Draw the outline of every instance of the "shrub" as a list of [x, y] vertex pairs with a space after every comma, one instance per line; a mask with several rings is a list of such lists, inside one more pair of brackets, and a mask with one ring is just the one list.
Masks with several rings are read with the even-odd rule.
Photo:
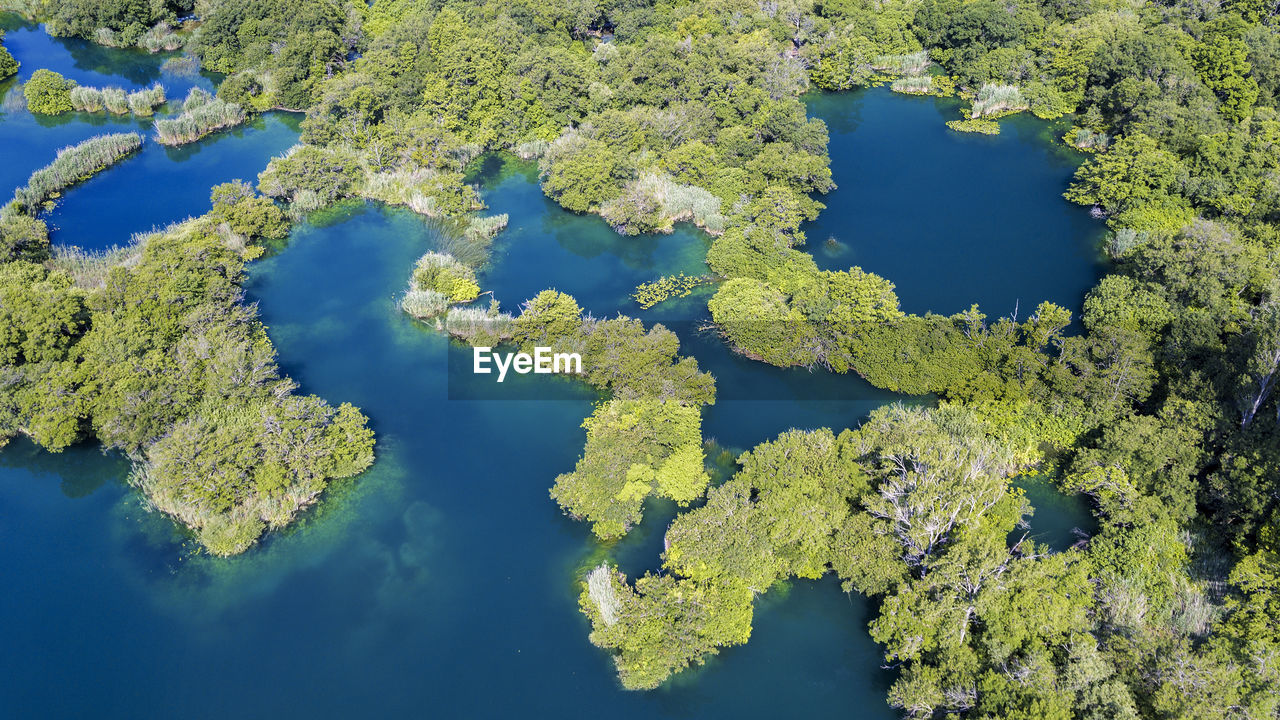
[[[2, 46], [0, 46], [0, 80], [3, 80], [14, 75], [18, 72], [20, 65], [12, 55]], [[3, 40], [3, 33], [0, 33], [0, 40]]]
[[435, 252], [428, 252], [417, 260], [411, 282], [411, 290], [432, 290], [444, 294], [452, 303], [470, 302], [478, 296], [479, 290], [473, 271], [449, 255]]
[[267, 196], [281, 199], [297, 205], [300, 210], [313, 210], [354, 194], [357, 186], [364, 174], [357, 157], [352, 152], [317, 147], [312, 145], [297, 145], [283, 156], [273, 159], [258, 177], [258, 189]]
[[23, 92], [29, 110], [33, 113], [49, 115], [56, 115], [73, 110], [70, 93], [75, 84], [57, 73], [43, 68], [35, 71], [23, 87]]

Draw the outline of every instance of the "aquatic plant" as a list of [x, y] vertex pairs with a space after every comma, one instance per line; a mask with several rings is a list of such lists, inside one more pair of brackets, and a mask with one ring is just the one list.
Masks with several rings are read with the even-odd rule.
[[150, 88], [130, 93], [127, 97], [128, 108], [135, 116], [143, 117], [152, 115], [157, 107], [163, 104], [166, 99], [165, 90], [161, 85], [155, 84]]
[[873, 59], [872, 65], [874, 69], [889, 73], [901, 75], [920, 75], [924, 73], [931, 63], [927, 51], [922, 50], [914, 53], [891, 55], [881, 55]]
[[85, 290], [93, 290], [104, 286], [112, 268], [117, 267], [132, 267], [141, 260], [143, 243], [137, 240], [135, 235], [135, 240], [124, 246], [115, 245], [101, 250], [87, 250], [75, 245], [61, 246], [54, 246], [49, 265], [52, 269], [65, 273], [71, 277], [75, 286]]
[[607, 564], [603, 563], [587, 573], [586, 580], [587, 594], [604, 624], [610, 626], [617, 623], [621, 607], [616, 586], [610, 581], [614, 571]]
[[474, 346], [495, 346], [512, 338], [514, 329], [514, 319], [509, 313], [499, 312], [497, 303], [493, 302], [489, 308], [469, 307], [450, 307], [445, 317], [443, 327], [448, 334]]
[[480, 294], [473, 270], [450, 255], [436, 252], [428, 252], [417, 260], [412, 276], [410, 290], [432, 290], [442, 293], [453, 303], [471, 302]]
[[64, 189], [87, 178], [117, 162], [139, 148], [143, 139], [138, 133], [120, 133], [93, 137], [76, 145], [61, 149], [52, 163], [33, 172], [26, 185], [15, 191], [14, 202], [18, 211], [31, 215], [36, 214], [46, 202], [55, 197]]
[[688, 296], [696, 287], [713, 282], [714, 278], [709, 275], [689, 276], [682, 272], [677, 275], [671, 276], [664, 276], [655, 281], [638, 285], [631, 296], [642, 308], [647, 309], [670, 298]]
[[128, 98], [126, 93], [121, 87], [109, 87], [102, 90], [102, 97], [103, 103], [107, 111], [116, 114], [124, 114], [128, 112]]
[[1027, 109], [1028, 103], [1019, 89], [1014, 86], [1006, 85], [984, 84], [973, 103], [970, 115], [971, 119], [976, 119], [995, 114], [1003, 114]]
[[175, 57], [171, 57], [165, 60], [161, 66], [161, 73], [177, 77], [190, 78], [198, 77], [201, 67], [199, 58], [193, 55], [182, 55]]
[[515, 155], [524, 160], [536, 159], [542, 157], [547, 151], [550, 146], [549, 142], [539, 139], [518, 143], [512, 150]]
[[999, 134], [1000, 130], [999, 124], [993, 121], [978, 119], [963, 119], [961, 120], [953, 120], [946, 123], [947, 127], [959, 132], [976, 133], [980, 134], [995, 135]]
[[475, 242], [489, 241], [508, 225], [509, 217], [507, 213], [484, 217], [475, 217], [470, 220], [464, 232], [466, 239]]
[[239, 105], [222, 100], [197, 87], [192, 89], [183, 103], [181, 114], [174, 118], [157, 119], [154, 124], [159, 142], [166, 145], [178, 145], [193, 142], [213, 132], [243, 123], [247, 118], [245, 111]]
[[104, 108], [102, 91], [93, 87], [83, 86], [79, 86], [72, 89], [70, 93], [70, 99], [74, 109], [78, 111], [87, 112], [98, 112]]
[[933, 80], [931, 76], [925, 75], [920, 76], [909, 76], [900, 78], [894, 81], [891, 85], [891, 89], [895, 92], [907, 94], [930, 94], [933, 90]]
[[647, 172], [623, 186], [622, 194], [604, 204], [600, 210], [600, 215], [620, 232], [633, 235], [645, 232], [671, 232], [674, 222], [690, 220], [715, 235], [723, 231], [725, 220], [720, 211], [722, 200], [705, 189], [696, 186], [679, 184], [666, 174]]
[[464, 176], [460, 173], [421, 168], [415, 170], [401, 169], [382, 172], [368, 171], [360, 193], [365, 197], [390, 204], [407, 206], [416, 213], [435, 218], [458, 215], [473, 210], [481, 209], [483, 204], [476, 189], [464, 182]]
[[182, 37], [173, 32], [168, 23], [160, 22], [146, 31], [138, 41], [138, 45], [152, 53], [177, 50], [183, 46], [183, 41]]
[[1086, 128], [1074, 127], [1063, 136], [1064, 142], [1073, 147], [1085, 152], [1099, 152], [1107, 150], [1110, 146], [1112, 138], [1107, 133], [1094, 131]]
[[411, 287], [404, 295], [400, 302], [401, 310], [418, 319], [425, 319], [437, 317], [445, 312], [449, 306], [449, 298], [442, 293], [429, 289], [416, 289]]

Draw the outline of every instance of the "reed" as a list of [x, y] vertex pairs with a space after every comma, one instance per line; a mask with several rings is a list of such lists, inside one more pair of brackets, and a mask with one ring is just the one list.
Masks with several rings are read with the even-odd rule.
[[448, 309], [449, 303], [448, 297], [441, 293], [434, 290], [410, 288], [401, 299], [400, 304], [401, 309], [408, 314], [418, 319], [426, 319], [437, 317], [442, 314]]
[[933, 84], [932, 77], [927, 75], [921, 76], [909, 76], [900, 78], [894, 81], [891, 85], [891, 91], [907, 94], [930, 94], [933, 90]]
[[140, 38], [138, 45], [152, 53], [167, 51], [175, 51], [183, 46], [183, 39], [173, 31], [167, 23], [161, 22], [151, 28]]
[[918, 76], [924, 73], [929, 66], [930, 62], [927, 51], [923, 50], [915, 53], [892, 55], [884, 55], [876, 57], [871, 64], [874, 69], [894, 74]]
[[167, 75], [186, 78], [194, 78], [198, 76], [201, 68], [200, 62], [197, 57], [189, 55], [182, 55], [182, 56], [167, 58], [161, 65], [161, 72]]
[[118, 47], [120, 43], [116, 34], [112, 29], [104, 27], [98, 27], [94, 33], [94, 43], [108, 47]]
[[61, 149], [52, 163], [34, 172], [30, 177], [26, 185], [15, 191], [14, 199], [20, 211], [30, 215], [36, 214], [44, 203], [56, 196], [64, 189], [79, 182], [112, 165], [139, 148], [143, 139], [138, 133], [121, 133], [93, 137], [77, 145]]
[[77, 86], [70, 91], [70, 98], [73, 106], [77, 111], [94, 113], [102, 110], [104, 106], [103, 101], [103, 95], [101, 90], [97, 88], [85, 86]]
[[163, 104], [166, 100], [164, 88], [158, 83], [149, 88], [131, 93], [127, 96], [128, 107], [135, 116], [143, 117], [152, 115], [157, 107]]
[[511, 339], [514, 331], [514, 319], [510, 314], [497, 312], [496, 305], [487, 309], [475, 307], [454, 307], [449, 309], [444, 319], [444, 330], [450, 335], [474, 345], [485, 345], [492, 346]]
[[49, 262], [52, 269], [64, 272], [70, 276], [77, 287], [87, 290], [103, 288], [112, 267], [130, 267], [138, 263], [142, 256], [142, 244], [135, 241], [125, 246], [114, 246], [101, 250], [86, 250], [77, 246], [53, 246], [53, 255]]
[[973, 103], [971, 114], [971, 119], [977, 119], [993, 114], [1013, 112], [1027, 109], [1028, 104], [1018, 88], [1010, 85], [1002, 85], [986, 84], [980, 90]]
[[550, 145], [546, 140], [533, 140], [517, 144], [513, 149], [513, 153], [520, 158], [524, 160], [536, 159], [542, 157], [546, 152]]
[[107, 111], [116, 114], [124, 114], [128, 112], [128, 102], [126, 93], [122, 88], [116, 87], [109, 87], [102, 90], [102, 95], [103, 103]]
[[193, 142], [213, 132], [243, 123], [247, 116], [243, 109], [237, 104], [224, 101], [211, 95], [201, 88], [193, 88], [183, 103], [182, 112], [177, 117], [158, 119], [154, 124], [159, 143], [166, 145], [179, 145]]

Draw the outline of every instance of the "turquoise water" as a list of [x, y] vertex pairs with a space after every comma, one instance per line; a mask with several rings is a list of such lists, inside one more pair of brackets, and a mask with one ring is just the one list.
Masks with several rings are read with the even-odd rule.
[[[646, 694], [621, 691], [607, 656], [591, 646], [575, 600], [580, 572], [611, 555], [630, 573], [657, 568], [671, 505], [651, 504], [643, 524], [619, 544], [607, 548], [592, 541], [587, 527], [563, 517], [547, 494], [555, 475], [571, 468], [585, 440], [580, 424], [596, 396], [576, 385], [555, 401], [450, 399], [451, 368], [466, 362], [467, 353], [395, 308], [414, 259], [438, 243], [437, 227], [404, 210], [353, 202], [297, 228], [284, 246], [252, 265], [246, 294], [258, 304], [285, 369], [309, 392], [362, 407], [379, 435], [378, 462], [361, 478], [336, 485], [302, 522], [236, 559], [218, 560], [198, 555], [170, 522], [145, 512], [126, 483], [127, 462], [87, 445], [52, 456], [17, 440], [0, 453], [0, 635], [0, 715], [19, 717], [599, 717], [631, 718], [896, 717], [882, 699], [891, 677], [864, 628], [871, 608], [860, 597], [844, 595], [833, 580], [793, 583], [759, 598], [752, 640]], [[699, 272], [707, 240], [685, 227], [668, 236], [628, 238], [615, 235], [599, 218], [568, 214], [541, 196], [531, 166], [492, 156], [473, 170], [491, 210], [512, 216], [479, 280], [510, 310], [546, 286], [568, 292], [597, 317], [624, 311], [677, 329], [683, 349], [716, 375], [720, 401], [705, 412], [704, 432], [724, 448], [740, 451], [791, 427], [850, 427], [879, 405], [900, 399], [851, 377], [767, 367], [730, 354], [713, 334], [696, 331], [705, 316], [705, 292], [640, 313], [626, 297], [636, 283], [676, 271]], [[68, 193], [55, 218], [62, 242], [82, 241], [72, 223], [132, 192], [111, 182], [126, 175], [152, 204], [179, 207], [209, 189], [146, 163], [145, 154]], [[857, 92], [829, 99], [866, 115], [869, 102], [904, 132], [902, 163], [932, 150], [930, 135], [905, 143], [906, 134], [938, 115], [933, 105]], [[1045, 485], [1027, 493], [1044, 511], [1033, 518], [1032, 532], [1059, 547], [1069, 543], [1075, 508]], [[5, 157], [37, 166], [46, 162], [31, 130], [6, 118], [0, 124]], [[230, 153], [251, 139], [229, 135], [187, 156], [165, 160], [180, 170]], [[137, 216], [106, 214], [98, 225], [105, 237], [125, 237], [137, 228]], [[834, 151], [833, 166], [846, 194], [858, 190], [843, 168], [862, 161]], [[982, 278], [954, 276], [954, 295], [982, 289]], [[1032, 170], [1044, 153], [1030, 144], [1023, 162]], [[978, 221], [976, 207], [951, 218], [956, 225]], [[1062, 272], [1097, 272], [1087, 260]], [[1056, 215], [1024, 228], [1028, 236]]]

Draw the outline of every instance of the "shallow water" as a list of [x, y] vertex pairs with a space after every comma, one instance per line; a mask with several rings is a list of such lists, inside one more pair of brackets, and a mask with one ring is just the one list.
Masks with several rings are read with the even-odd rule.
[[[844, 595], [832, 579], [778, 587], [757, 601], [753, 638], [650, 693], [622, 692], [607, 656], [587, 643], [588, 626], [576, 608], [576, 577], [609, 555], [631, 573], [656, 568], [672, 506], [653, 502], [642, 525], [613, 547], [592, 542], [587, 526], [564, 518], [546, 494], [556, 474], [571, 469], [585, 439], [580, 424], [597, 396], [571, 382], [557, 401], [509, 399], [451, 400], [467, 352], [395, 308], [414, 259], [438, 243], [437, 227], [402, 209], [353, 202], [297, 228], [284, 246], [251, 266], [247, 293], [259, 306], [284, 368], [309, 392], [362, 407], [379, 435], [378, 461], [368, 473], [338, 485], [296, 526], [238, 558], [223, 561], [198, 555], [170, 522], [142, 511], [123, 460], [84, 445], [53, 456], [17, 440], [0, 453], [0, 618], [6, 650], [0, 658], [0, 714], [21, 717], [499, 717], [734, 718], [753, 716], [895, 718], [883, 700], [890, 677], [865, 629], [870, 609], [860, 597]], [[772, 368], [732, 355], [714, 335], [695, 331], [706, 315], [704, 293], [639, 312], [627, 297], [634, 285], [674, 271], [700, 272], [707, 239], [685, 227], [668, 236], [627, 238], [616, 235], [598, 218], [568, 214], [541, 196], [531, 166], [494, 156], [473, 172], [493, 212], [510, 212], [512, 226], [498, 238], [480, 282], [511, 310], [546, 286], [568, 292], [597, 317], [623, 312], [676, 328], [686, 352], [716, 375], [720, 400], [705, 412], [704, 433], [735, 453], [791, 427], [850, 427], [879, 405], [901, 399], [850, 377]], [[868, 115], [868, 101], [907, 137], [939, 114], [928, 104], [858, 93], [829, 98], [828, 112], [841, 102]], [[65, 242], [79, 242], [72, 218], [121, 191], [110, 179], [133, 172], [127, 163], [70, 192], [58, 212]], [[1077, 518], [1047, 484], [1027, 493], [1043, 510], [1031, 523], [1039, 540], [1063, 547]], [[0, 122], [0, 144], [22, 162], [45, 163], [18, 133], [7, 118]], [[143, 155], [132, 182], [157, 193], [179, 183]], [[229, 153], [246, 139], [230, 135], [172, 163], [178, 169]], [[137, 219], [103, 211], [102, 234], [127, 238]], [[968, 276], [953, 278], [956, 298], [983, 285]], [[842, 192], [856, 192], [854, 175], [835, 165]], [[1028, 145], [1024, 166], [1044, 162], [1044, 150]], [[952, 220], [963, 225], [980, 211], [972, 207]]]

